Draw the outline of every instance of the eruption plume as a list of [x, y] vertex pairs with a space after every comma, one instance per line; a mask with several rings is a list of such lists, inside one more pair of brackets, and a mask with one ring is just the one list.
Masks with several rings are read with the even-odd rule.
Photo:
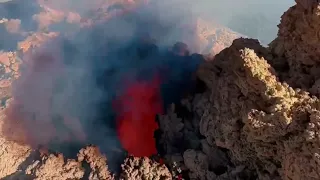
[[[89, 143], [98, 145], [108, 157], [108, 162], [112, 164], [112, 157], [118, 158], [115, 154], [115, 149], [123, 149], [135, 156], [150, 156], [157, 153], [154, 136], [154, 132], [158, 127], [155, 119], [156, 115], [164, 112], [168, 104], [179, 101], [180, 97], [190, 85], [192, 74], [202, 59], [189, 53], [195, 49], [197, 44], [194, 32], [185, 28], [185, 24], [194, 24], [193, 19], [182, 12], [164, 13], [168, 11], [164, 6], [155, 2], [137, 8], [133, 11], [125, 9], [125, 13], [119, 13], [115, 16], [101, 23], [101, 21], [89, 27], [85, 27], [71, 35], [62, 33], [50, 40], [39, 48], [34, 49], [24, 54], [21, 70], [21, 77], [15, 82], [13, 94], [14, 99], [7, 111], [2, 132], [6, 138], [35, 147], [44, 146], [67, 154]], [[172, 46], [176, 41], [185, 41], [186, 43], [178, 43]]]

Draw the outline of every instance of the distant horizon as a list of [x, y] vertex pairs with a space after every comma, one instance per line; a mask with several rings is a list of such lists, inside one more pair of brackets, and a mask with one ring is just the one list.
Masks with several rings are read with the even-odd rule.
[[[202, 0], [198, 1], [188, 0], [171, 0], [175, 2], [187, 5], [185, 7], [191, 7], [191, 11], [193, 15], [206, 19], [206, 21], [213, 21], [217, 23], [227, 27], [238, 33], [248, 36], [248, 37], [258, 39], [265, 44], [269, 44], [276, 36], [278, 31], [278, 27], [277, 26], [280, 22], [281, 17], [284, 12], [290, 7], [296, 4], [294, 0], [277, 1], [279, 0], [271, 0], [267, 1], [263, 0], [236, 0], [238, 1], [230, 0]], [[0, 0], [0, 3], [4, 3], [9, 2], [14, 0]], [[263, 22], [259, 21], [259, 17], [260, 18], [264, 19]]]

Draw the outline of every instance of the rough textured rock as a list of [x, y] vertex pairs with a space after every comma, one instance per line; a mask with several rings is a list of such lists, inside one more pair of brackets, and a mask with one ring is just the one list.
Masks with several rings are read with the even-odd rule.
[[33, 178], [38, 180], [45, 179], [50, 179], [55, 180], [61, 179], [65, 180], [70, 179], [78, 179], [82, 178], [84, 174], [84, 170], [82, 166], [81, 168], [81, 163], [71, 159], [65, 160], [62, 154], [56, 154], [58, 155], [51, 154], [50, 155], [42, 157], [41, 160], [35, 161], [27, 167], [26, 172], [27, 175], [31, 175]]
[[152, 180], [150, 179], [157, 180], [169, 180], [173, 179], [171, 174], [165, 165], [162, 165], [150, 159], [145, 157], [143, 158], [131, 157], [127, 157], [129, 158], [125, 159], [124, 163], [122, 166], [122, 173], [120, 177], [120, 179], [127, 180], [134, 180], [138, 179], [145, 180]]
[[8, 141], [1, 137], [0, 140], [1, 145], [0, 150], [0, 177], [1, 179], [16, 172], [19, 168], [19, 167], [27, 158], [31, 153], [33, 151], [28, 146], [24, 146]]
[[[27, 146], [20, 145], [1, 138], [0, 140], [1, 144], [0, 153], [0, 178], [5, 180], [30, 179], [43, 180], [41, 179], [56, 180], [78, 179], [101, 180], [112, 180], [116, 178], [113, 176], [108, 169], [106, 156], [102, 155], [97, 147], [93, 146], [87, 146], [79, 151], [77, 159], [67, 159], [61, 154], [53, 154], [44, 149], [34, 150]], [[129, 157], [125, 161], [122, 167], [123, 170], [120, 179], [128, 180], [133, 179], [172, 179], [170, 172], [165, 165], [162, 165], [148, 158], [142, 158]]]
[[[279, 36], [271, 45], [270, 49], [266, 49], [260, 46], [258, 41], [249, 39], [239, 39], [234, 41], [230, 48], [227, 48], [215, 57], [213, 61], [203, 65], [198, 72], [199, 76], [207, 85], [210, 97], [204, 106], [200, 124], [200, 130], [210, 145], [216, 145], [230, 150], [229, 154], [232, 162], [237, 165], [243, 164], [256, 171], [259, 179], [320, 179], [319, 159], [320, 147], [318, 134], [320, 121], [320, 102], [316, 93], [319, 82], [317, 81], [318, 57], [317, 58], [319, 40], [316, 36], [318, 19], [319, 3], [315, 1], [297, 1], [297, 5], [291, 8], [284, 14], [280, 25]], [[309, 92], [310, 88], [316, 96], [311, 96]], [[302, 89], [293, 89], [298, 87]]]
[[[120, 179], [171, 179], [185, 177], [202, 180], [217, 179], [286, 179], [290, 180], [309, 179], [320, 179], [320, 143], [319, 139], [320, 117], [320, 98], [319, 31], [320, 3], [315, 0], [296, 0], [297, 5], [289, 9], [282, 17], [278, 37], [271, 43], [269, 48], [262, 47], [257, 40], [247, 39], [238, 39], [230, 43], [235, 38], [239, 38], [238, 34], [217, 28], [213, 30], [202, 20], [198, 21], [198, 32], [202, 45], [203, 52], [212, 52], [217, 55], [210, 61], [202, 65], [198, 72], [198, 76], [206, 85], [206, 91], [183, 99], [181, 103], [171, 107], [167, 114], [159, 116], [159, 121], [161, 132], [159, 143], [163, 150], [166, 164], [169, 168], [149, 158], [128, 157], [123, 164]], [[108, 170], [106, 157], [100, 153], [98, 148], [94, 146], [88, 146], [80, 150], [76, 159], [67, 159], [61, 154], [47, 152], [41, 149], [33, 149], [26, 145], [18, 144], [7, 140], [0, 136], [0, 178], [9, 180], [24, 179], [66, 179], [117, 179]], [[65, 21], [71, 24], [91, 25], [93, 21], [103, 21], [111, 17], [106, 15], [108, 8], [100, 8], [97, 16], [91, 19], [83, 16], [73, 10], [69, 14], [64, 10], [58, 10], [48, 1], [39, 1], [42, 5], [43, 11], [33, 16], [42, 32], [25, 33], [27, 38], [18, 44], [18, 53], [6, 51], [0, 53], [0, 98], [1, 102], [0, 117], [0, 131], [3, 126], [4, 111], [10, 104], [10, 88], [12, 80], [19, 77], [19, 59], [17, 54], [25, 55], [49, 40], [58, 36], [58, 32], [45, 32], [47, 28], [53, 24]], [[12, 34], [23, 31], [20, 26], [21, 22], [17, 19], [0, 21], [5, 25], [6, 31]], [[5, 130], [19, 137], [19, 131]]]
[[237, 165], [231, 163], [226, 150], [219, 147], [214, 144], [209, 144], [207, 139], [206, 139], [200, 135], [200, 126], [201, 117], [206, 110], [210, 109], [209, 98], [208, 93], [204, 93], [202, 94], [197, 94], [193, 97], [189, 97], [182, 100], [181, 104], [174, 105], [169, 109], [168, 114], [159, 117], [160, 128], [162, 132], [160, 139], [160, 143], [164, 149], [165, 159], [174, 177], [178, 177], [180, 176], [194, 180], [231, 179], [249, 179], [252, 173], [248, 171], [245, 166], [241, 164]]
[[104, 156], [100, 153], [98, 148], [93, 146], [91, 146], [80, 150], [79, 154], [78, 155], [78, 161], [82, 162], [83, 161], [85, 160], [90, 166], [91, 170], [89, 177], [90, 180], [99, 179], [106, 179], [110, 180], [114, 179], [114, 176], [109, 172], [107, 164], [107, 160], [105, 156]]
[[320, 25], [319, 21], [320, 17], [319, 13], [320, 11], [319, 2], [315, 0], [296, 0], [297, 5], [290, 8], [282, 17], [279, 27], [278, 37], [270, 44], [272, 52], [282, 59], [282, 63], [286, 63], [283, 69], [287, 68], [289, 72], [285, 80], [293, 87], [301, 88], [311, 92], [312, 94], [319, 95], [316, 89], [318, 83], [317, 81], [320, 77], [320, 62], [319, 58], [320, 50], [319, 46], [320, 42], [320, 32], [319, 34]]
[[[41, 149], [37, 150], [31, 150], [31, 147], [20, 145], [3, 140], [2, 139], [1, 153], [0, 161], [3, 166], [1, 169], [0, 178], [8, 180], [25, 179], [35, 179], [40, 180], [45, 179], [58, 180], [76, 179], [103, 180], [111, 180], [115, 178], [109, 171], [108, 169], [106, 157], [100, 153], [98, 148], [94, 146], [88, 146], [80, 150], [78, 154], [78, 159], [67, 159], [61, 154], [53, 154]], [[86, 167], [86, 163], [90, 165]], [[88, 172], [88, 176], [84, 175]]]

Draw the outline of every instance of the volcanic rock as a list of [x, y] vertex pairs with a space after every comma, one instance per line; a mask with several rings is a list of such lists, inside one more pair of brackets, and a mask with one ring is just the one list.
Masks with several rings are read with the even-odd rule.
[[[197, 73], [199, 80], [205, 84], [205, 91], [194, 94], [171, 106], [167, 113], [159, 116], [160, 132], [159, 145], [163, 150], [162, 155], [165, 159], [166, 166], [150, 158], [127, 157], [122, 166], [119, 179], [171, 179], [184, 177], [203, 180], [216, 179], [320, 179], [320, 145], [319, 140], [320, 116], [320, 96], [319, 33], [319, 17], [320, 3], [315, 0], [296, 0], [297, 4], [289, 9], [282, 17], [278, 36], [268, 48], [261, 46], [257, 40], [241, 38], [232, 40], [241, 36], [226, 29], [212, 28], [204, 20], [199, 20], [197, 30], [200, 41], [200, 52], [217, 55], [201, 66]], [[80, 150], [76, 158], [67, 158], [62, 154], [10, 141], [0, 135], [0, 179], [111, 179], [117, 178], [109, 170], [107, 159], [96, 146], [88, 146]], [[82, 23], [91, 25], [93, 21], [106, 20], [108, 8], [98, 8], [100, 14], [91, 20], [79, 12], [65, 13], [66, 10], [58, 10], [52, 5], [40, 0], [43, 11], [31, 16], [38, 24], [42, 32], [34, 32], [18, 45], [18, 53], [6, 51], [0, 53], [1, 74], [0, 89], [1, 106], [0, 113], [0, 131], [3, 131], [3, 120], [6, 116], [5, 111], [11, 101], [11, 84], [13, 79], [18, 78], [20, 61], [17, 54], [26, 55], [49, 40], [59, 36], [57, 32], [46, 32], [45, 28], [62, 21], [72, 24]], [[18, 27], [19, 17], [7, 17], [14, 23], [8, 24], [6, 31], [12, 34], [17, 32], [31, 30], [22, 25]], [[23, 138], [18, 128], [6, 130], [18, 138]]]
[[126, 158], [123, 165], [122, 166], [122, 173], [120, 177], [120, 179], [127, 180], [134, 180], [138, 179], [147, 180], [151, 179], [158, 180], [171, 180], [172, 176], [170, 172], [165, 165], [161, 164], [150, 159], [145, 157], [143, 158], [131, 157], [127, 157], [129, 158]]
[[319, 64], [317, 56], [317, 50], [320, 40], [316, 38], [317, 24], [319, 20], [319, 1], [302, 1], [297, 0], [297, 4], [289, 9], [283, 16], [279, 28], [279, 37], [267, 48], [262, 47], [258, 41], [250, 39], [236, 39], [232, 45], [219, 53], [214, 59], [201, 67], [198, 72], [199, 78], [206, 83], [210, 95], [209, 99], [203, 107], [200, 128], [201, 134], [206, 137], [207, 142], [212, 146], [216, 145], [229, 150], [232, 163], [236, 165], [245, 165], [250, 169], [256, 171], [259, 179], [320, 179], [319, 158], [319, 140], [318, 133], [320, 106], [318, 91], [317, 71]]

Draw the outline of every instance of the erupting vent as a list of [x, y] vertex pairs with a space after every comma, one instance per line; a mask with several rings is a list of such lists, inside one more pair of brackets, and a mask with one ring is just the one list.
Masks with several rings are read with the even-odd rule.
[[129, 154], [136, 156], [151, 156], [157, 154], [157, 151], [155, 146], [154, 131], [158, 129], [158, 125], [155, 120], [156, 115], [163, 112], [163, 108], [160, 91], [160, 82], [159, 78], [155, 77], [152, 81], [148, 82], [148, 81], [137, 82], [129, 85], [125, 91], [123, 95], [116, 100], [118, 105], [117, 110], [118, 115], [117, 118], [117, 130], [118, 136], [123, 147], [127, 150]]

